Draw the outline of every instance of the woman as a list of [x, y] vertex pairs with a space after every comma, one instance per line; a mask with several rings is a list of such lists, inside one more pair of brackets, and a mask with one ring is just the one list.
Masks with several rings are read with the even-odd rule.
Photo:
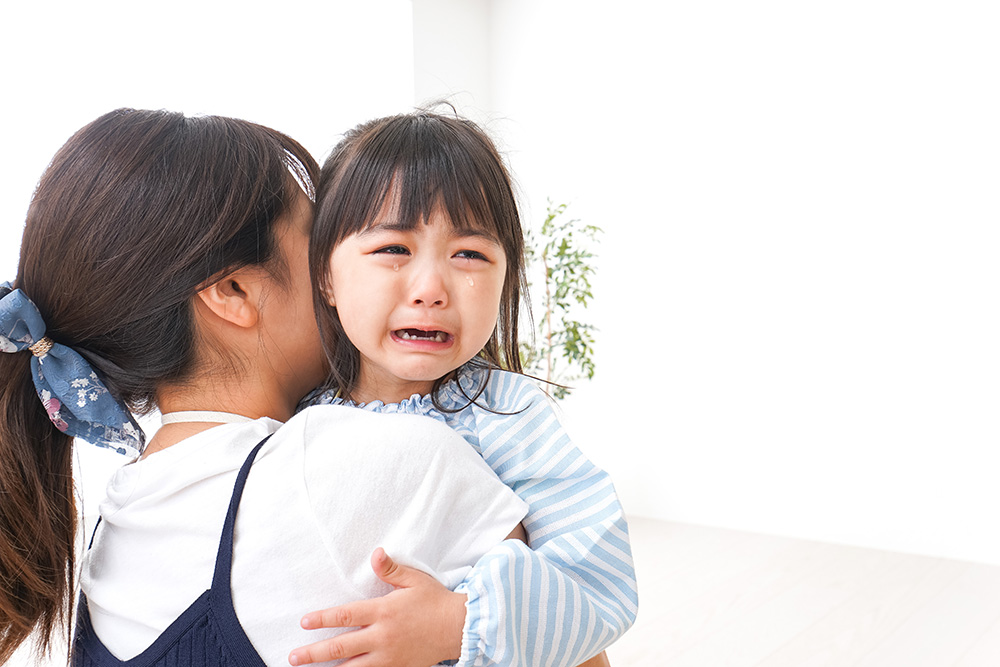
[[[137, 657], [138, 664], [283, 664], [290, 648], [315, 638], [297, 626], [300, 612], [342, 600], [380, 595], [401, 584], [422, 612], [405, 624], [413, 634], [406, 665], [458, 657], [465, 597], [449, 590], [480, 554], [512, 531], [525, 508], [451, 429], [417, 417], [392, 419], [328, 405], [293, 416], [297, 400], [323, 379], [326, 371], [312, 308], [306, 256], [316, 164], [298, 143], [270, 129], [232, 119], [119, 109], [82, 128], [58, 153], [40, 182], [26, 220], [17, 279], [0, 290], [0, 389], [0, 613], [0, 663], [37, 628], [45, 646], [66, 623], [74, 587], [75, 514], [71, 473], [72, 436], [142, 456], [116, 473], [81, 578], [83, 594], [74, 661], [81, 665], [111, 664]], [[147, 446], [127, 409], [144, 411], [157, 406], [165, 421]], [[397, 566], [378, 551], [375, 580], [365, 561], [377, 545], [438, 578]], [[365, 493], [375, 474], [395, 491], [391, 499]], [[445, 479], [458, 483], [440, 495]]]

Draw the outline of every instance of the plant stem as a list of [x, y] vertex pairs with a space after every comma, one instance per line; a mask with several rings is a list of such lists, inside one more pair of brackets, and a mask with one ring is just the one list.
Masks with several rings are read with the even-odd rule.
[[551, 382], [553, 374], [552, 363], [552, 307], [551, 284], [547, 260], [547, 247], [545, 252], [543, 252], [542, 257], [543, 268], [545, 277], [545, 291], [546, 295], [545, 302], [546, 350], [546, 380]]

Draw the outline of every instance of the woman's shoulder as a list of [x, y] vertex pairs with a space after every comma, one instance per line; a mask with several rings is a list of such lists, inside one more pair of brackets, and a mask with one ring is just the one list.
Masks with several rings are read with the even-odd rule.
[[316, 450], [331, 456], [372, 459], [381, 455], [408, 456], [423, 448], [448, 448], [464, 446], [464, 442], [446, 425], [437, 420], [427, 419], [422, 415], [403, 412], [390, 412], [372, 411], [341, 404], [316, 404], [301, 410], [279, 430], [280, 439], [297, 441], [308, 450]]

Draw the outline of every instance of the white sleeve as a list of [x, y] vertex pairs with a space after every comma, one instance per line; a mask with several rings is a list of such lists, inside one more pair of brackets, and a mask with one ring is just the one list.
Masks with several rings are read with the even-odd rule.
[[299, 417], [304, 439], [304, 483], [320, 535], [331, 556], [362, 590], [369, 590], [374, 576], [369, 565], [371, 553], [380, 546], [397, 561], [429, 573], [451, 589], [457, 586], [481, 556], [505, 539], [527, 512], [527, 504], [503, 484], [478, 453], [450, 428], [428, 417], [397, 414], [379, 414], [344, 406], [318, 405], [306, 409]]

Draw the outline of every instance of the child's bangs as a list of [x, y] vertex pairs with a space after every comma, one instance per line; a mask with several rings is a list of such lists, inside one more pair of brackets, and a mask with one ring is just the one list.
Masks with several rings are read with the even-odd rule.
[[383, 210], [393, 211], [386, 219], [406, 230], [415, 228], [420, 223], [427, 224], [432, 215], [439, 212], [446, 215], [452, 227], [461, 232], [485, 233], [499, 242], [501, 238], [494, 214], [487, 203], [483, 188], [474, 175], [443, 167], [438, 163], [425, 163], [404, 167], [396, 171], [390, 187], [385, 194]]
[[343, 231], [344, 235], [364, 230], [382, 221], [404, 229], [412, 229], [422, 222], [426, 224], [436, 211], [445, 213], [456, 230], [486, 233], [502, 244], [508, 234], [503, 233], [505, 215], [491, 206], [491, 200], [497, 200], [498, 184], [506, 179], [501, 166], [485, 144], [465, 127], [457, 128], [419, 118], [401, 117], [390, 121], [360, 146], [349, 180], [355, 181], [339, 189], [349, 197], [361, 196], [349, 206], [357, 213]]

